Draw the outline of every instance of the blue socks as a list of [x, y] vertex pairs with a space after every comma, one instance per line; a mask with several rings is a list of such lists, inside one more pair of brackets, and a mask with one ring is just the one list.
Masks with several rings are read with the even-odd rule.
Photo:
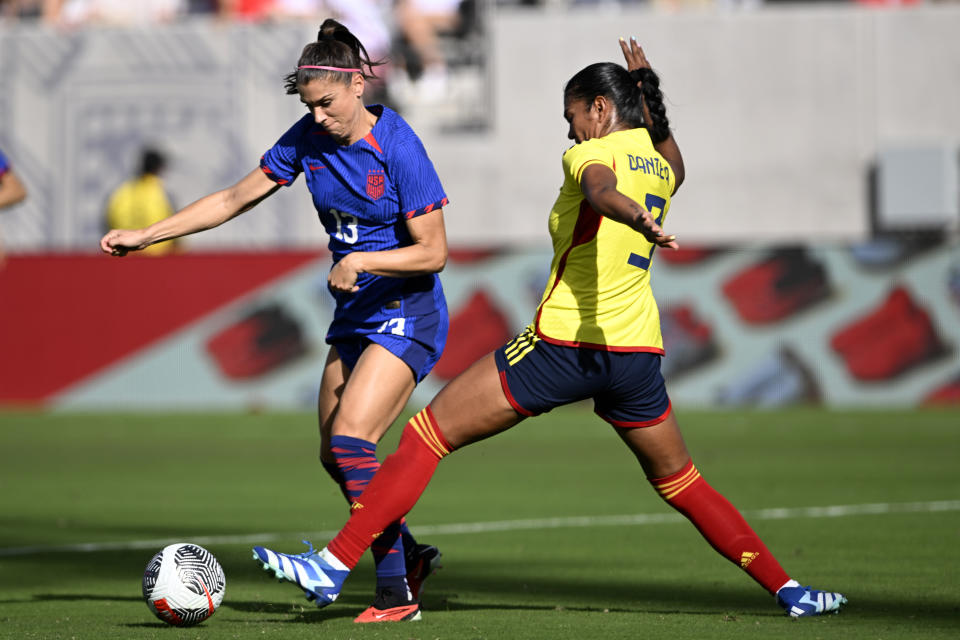
[[[370, 480], [379, 468], [380, 464], [376, 457], [376, 444], [365, 440], [346, 436], [332, 436], [331, 441], [331, 448], [337, 464], [322, 463], [328, 473], [339, 485], [351, 506], [363, 492]], [[404, 523], [392, 523], [374, 542], [371, 547], [376, 566], [377, 588], [388, 587], [395, 590], [406, 590], [406, 568], [404, 548], [405, 543], [412, 549], [415, 541]]]

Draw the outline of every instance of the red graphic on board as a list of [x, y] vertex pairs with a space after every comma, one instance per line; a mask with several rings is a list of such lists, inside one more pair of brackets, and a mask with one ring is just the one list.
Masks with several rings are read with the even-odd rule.
[[508, 320], [504, 313], [483, 289], [476, 289], [466, 303], [451, 315], [448, 339], [443, 354], [433, 371], [437, 377], [447, 380], [454, 378], [476, 360], [502, 345], [513, 336]]
[[867, 381], [889, 380], [922, 363], [942, 355], [946, 350], [929, 313], [923, 306], [917, 303], [905, 287], [896, 285], [881, 304], [837, 331], [830, 339], [831, 348], [842, 357], [851, 375], [858, 380]]

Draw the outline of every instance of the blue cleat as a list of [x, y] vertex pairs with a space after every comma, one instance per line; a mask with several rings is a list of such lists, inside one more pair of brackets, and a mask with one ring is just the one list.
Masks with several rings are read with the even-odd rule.
[[295, 555], [280, 553], [258, 546], [253, 547], [253, 558], [268, 571], [272, 571], [278, 579], [291, 582], [303, 589], [308, 600], [314, 601], [317, 607], [324, 607], [336, 600], [340, 593], [343, 583], [351, 571], [325, 548], [317, 552], [309, 541], [302, 541], [310, 547], [307, 552]]
[[796, 586], [790, 585], [782, 587], [776, 594], [777, 602], [792, 618], [814, 616], [829, 613], [838, 613], [842, 605], [847, 604], [847, 599], [842, 594], [817, 590], [808, 586], [804, 587], [795, 582]]

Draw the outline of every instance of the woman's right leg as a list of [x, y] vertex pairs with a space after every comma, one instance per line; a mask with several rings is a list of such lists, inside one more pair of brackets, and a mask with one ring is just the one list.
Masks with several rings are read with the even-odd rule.
[[503, 392], [494, 356], [490, 354], [475, 363], [446, 386], [429, 405], [408, 422], [395, 453], [387, 457], [355, 506], [349, 521], [326, 548], [348, 568], [354, 567], [375, 536], [392, 522], [401, 518], [413, 507], [425, 489], [441, 459], [455, 449], [508, 429], [524, 419], [510, 405]]

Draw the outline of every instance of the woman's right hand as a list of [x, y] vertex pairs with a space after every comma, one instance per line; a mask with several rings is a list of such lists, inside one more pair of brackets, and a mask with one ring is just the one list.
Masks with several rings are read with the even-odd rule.
[[355, 293], [360, 290], [356, 283], [359, 275], [362, 271], [359, 262], [361, 258], [362, 252], [355, 252], [346, 255], [335, 264], [328, 275], [328, 285], [334, 291], [346, 293]]
[[150, 243], [146, 231], [142, 229], [135, 230], [113, 229], [103, 236], [100, 242], [101, 251], [114, 256], [122, 257], [129, 251], [134, 251], [146, 248]]

